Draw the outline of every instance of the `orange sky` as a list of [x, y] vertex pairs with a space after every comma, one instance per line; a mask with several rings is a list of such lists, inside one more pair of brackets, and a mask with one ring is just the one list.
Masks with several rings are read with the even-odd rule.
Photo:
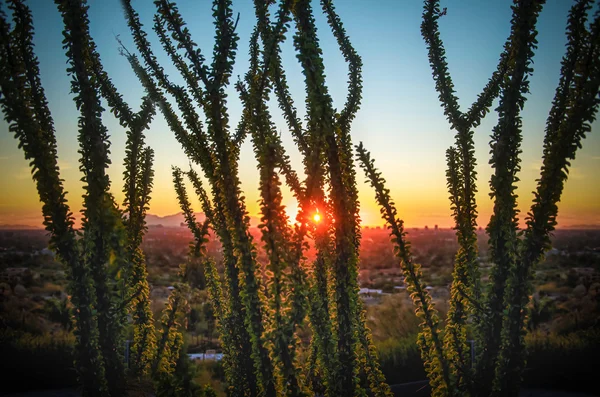
[[[452, 225], [445, 179], [445, 151], [453, 142], [453, 135], [439, 105], [428, 63], [426, 49], [419, 30], [421, 2], [373, 2], [337, 1], [336, 7], [363, 62], [363, 102], [352, 127], [353, 143], [364, 142], [386, 179], [401, 216], [409, 227], [433, 226], [448, 227]], [[480, 3], [476, 0], [466, 0], [451, 5], [440, 23], [451, 72], [463, 111], [475, 99], [496, 66], [499, 54], [510, 29], [510, 4], [501, 2]], [[536, 179], [539, 175], [545, 122], [558, 80], [565, 39], [564, 29], [570, 2], [548, 2], [539, 18], [538, 41], [530, 90], [523, 114], [522, 172], [518, 190], [520, 209], [525, 212], [529, 208]], [[40, 34], [35, 34], [36, 52], [39, 56], [42, 80], [55, 122], [61, 171], [73, 212], [80, 210], [82, 191], [78, 166], [77, 121], [78, 113], [71, 98], [62, 44], [61, 19], [52, 2], [31, 2], [35, 27]], [[559, 226], [600, 225], [600, 123], [596, 121], [575, 160], [559, 208]], [[41, 225], [41, 208], [28, 165], [4, 121], [0, 121], [0, 183], [3, 189], [0, 199], [0, 224]], [[91, 34], [95, 39], [105, 68], [129, 104], [136, 109], [144, 92], [125, 59], [119, 55], [113, 35], [118, 34], [128, 48], [135, 48], [117, 0], [90, 3]], [[156, 150], [156, 173], [150, 213], [163, 216], [179, 212], [171, 180], [171, 165], [188, 168], [188, 160], [162, 117], [158, 115], [147, 134], [147, 143]], [[492, 209], [488, 186], [491, 170], [488, 165], [489, 137], [497, 116], [492, 111], [475, 131], [475, 146], [477, 155], [479, 224], [487, 225]], [[347, 68], [322, 17], [316, 16], [327, 70], [327, 81], [336, 107], [342, 107], [346, 95]], [[192, 35], [205, 54], [210, 54], [214, 35], [209, 2], [178, 1], [183, 15], [194, 15], [189, 24]], [[121, 192], [125, 134], [112, 115], [106, 113], [104, 120], [111, 134], [112, 163], [109, 172], [113, 184], [112, 191], [120, 204], [123, 197]], [[240, 161], [240, 175], [248, 209], [255, 216], [258, 212], [258, 173], [250, 142], [244, 143]], [[248, 64], [247, 43], [254, 21], [251, 2], [234, 1], [235, 13], [240, 12], [238, 56], [233, 76], [243, 75]], [[291, 90], [302, 118], [304, 93], [302, 75], [289, 40], [283, 47], [282, 55]], [[372, 190], [364, 182], [364, 174], [359, 170], [358, 176], [363, 225], [382, 225]], [[302, 163], [278, 108], [272, 105], [273, 116], [296, 171], [302, 170]], [[234, 89], [229, 87], [231, 125], [235, 127], [241, 113], [241, 104]], [[140, 4], [140, 16], [145, 23], [152, 20], [152, 3]], [[164, 54], [158, 51], [159, 61], [167, 65], [167, 73], [176, 76]], [[287, 192], [285, 198], [293, 213], [295, 204]], [[156, 43], [155, 35], [150, 31], [150, 40]]]
[[[418, 227], [438, 225], [442, 227], [451, 227], [453, 221], [451, 217], [443, 172], [433, 172], [419, 181], [410, 181], [410, 177], [395, 175], [385, 175], [394, 200], [401, 216], [409, 227]], [[580, 172], [576, 161], [559, 206], [559, 227], [571, 227], [577, 225], [600, 225], [600, 212], [598, 184], [592, 182], [597, 177]], [[3, 185], [6, 189], [0, 200], [0, 225], [7, 224], [41, 225], [41, 205], [30, 177], [25, 160], [15, 159], [20, 163], [22, 172], [11, 177], [3, 176]], [[179, 212], [174, 191], [170, 183], [158, 183], [153, 190], [150, 213], [162, 216], [170, 215]], [[373, 226], [383, 225], [372, 189], [364, 181], [364, 177], [361, 170], [358, 175], [361, 206], [362, 225]], [[79, 208], [82, 191], [77, 169], [63, 164], [63, 175], [69, 199], [73, 209]], [[487, 177], [481, 181], [488, 170], [481, 166], [478, 198], [479, 224], [485, 226], [491, 214], [492, 203], [488, 196]], [[521, 211], [527, 211], [531, 203], [532, 192], [537, 171], [533, 167], [529, 170], [525, 169], [521, 174], [522, 180], [519, 190]], [[257, 189], [258, 175], [254, 168], [250, 170], [256, 174], [254, 178], [245, 178], [243, 184], [247, 207], [251, 215], [257, 215], [259, 211], [258, 202], [259, 198]], [[297, 204], [287, 190], [285, 194], [289, 214], [293, 216], [297, 210]], [[123, 195], [115, 185], [112, 190], [119, 202], [123, 200]], [[113, 172], [114, 179], [118, 178], [120, 172]], [[199, 204], [195, 201], [196, 209], [199, 210]], [[158, 175], [166, 170], [157, 170]], [[251, 152], [243, 155], [252, 156]]]

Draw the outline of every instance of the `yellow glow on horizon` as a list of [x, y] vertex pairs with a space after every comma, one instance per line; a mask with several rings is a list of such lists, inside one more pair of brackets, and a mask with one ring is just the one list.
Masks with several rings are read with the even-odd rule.
[[[388, 183], [398, 211], [398, 217], [404, 220], [406, 228], [422, 228], [427, 225], [430, 229], [437, 225], [441, 228], [453, 227], [454, 222], [446, 192], [441, 181], [431, 181], [419, 185]], [[18, 167], [13, 169], [10, 161], [0, 164], [4, 172], [3, 186], [5, 187], [4, 194], [0, 200], [0, 225], [20, 225], [41, 227], [43, 218], [41, 212], [42, 205], [26, 164], [14, 160]], [[567, 183], [559, 204], [558, 227], [562, 228], [580, 225], [600, 225], [600, 203], [597, 199], [600, 193], [599, 185], [590, 182], [593, 178], [590, 164], [586, 167], [577, 167]], [[169, 216], [180, 212], [176, 196], [169, 181], [162, 183], [157, 183], [153, 191], [149, 214], [161, 216]], [[359, 193], [361, 226], [380, 227], [384, 225], [379, 212], [379, 207], [369, 186], [359, 183]], [[81, 216], [80, 211], [83, 191], [78, 170], [73, 167], [63, 172], [69, 207], [78, 220]], [[527, 181], [521, 183], [518, 191], [519, 195], [520, 223], [523, 228], [525, 215], [530, 209], [532, 196], [531, 191], [535, 189], [534, 179], [539, 172], [525, 170], [523, 179]], [[493, 203], [488, 196], [489, 190], [481, 181], [481, 191], [477, 194], [478, 213], [477, 221], [479, 226], [486, 227], [493, 210]], [[259, 192], [248, 183], [245, 203], [254, 227], [259, 223], [258, 218], [260, 213]], [[285, 209], [291, 225], [295, 224], [297, 215], [300, 210], [298, 203], [286, 190], [284, 196]], [[120, 205], [123, 200], [123, 193], [118, 190], [120, 185], [119, 174], [112, 175], [115, 200]], [[309, 220], [319, 225], [323, 220], [321, 215], [314, 209], [307, 214]], [[199, 204], [195, 199], [193, 205], [195, 211], [201, 211]], [[482, 174], [480, 180], [487, 180], [489, 176]]]

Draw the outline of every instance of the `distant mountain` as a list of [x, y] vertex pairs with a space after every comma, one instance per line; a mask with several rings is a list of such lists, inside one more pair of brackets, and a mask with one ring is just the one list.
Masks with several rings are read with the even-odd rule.
[[[150, 214], [146, 214], [146, 222], [149, 227], [155, 226], [172, 227], [181, 227], [181, 224], [186, 222], [184, 218], [183, 213], [178, 213], [173, 215], [161, 216]], [[260, 217], [250, 216], [250, 223], [252, 227], [256, 227], [260, 222]], [[205, 214], [201, 212], [197, 212], [194, 214], [198, 222], [203, 222], [205, 218]]]
[[[146, 222], [149, 227], [161, 226], [166, 227], [180, 227], [185, 221], [182, 212], [174, 214], [162, 216], [151, 214], [146, 214]], [[38, 230], [43, 229], [42, 220], [40, 216], [39, 224], [37, 218], [30, 217], [19, 219], [6, 219], [3, 221], [14, 222], [16, 223], [0, 223], [0, 230]], [[564, 226], [559, 224], [557, 230], [600, 230], [600, 224], [595, 224], [576, 224]], [[260, 223], [260, 218], [256, 216], [250, 216], [250, 223], [252, 227], [257, 227]], [[196, 212], [195, 215], [198, 222], [203, 222], [205, 218], [204, 212]], [[75, 227], [80, 228], [80, 213], [75, 213]], [[365, 226], [374, 230], [377, 226]], [[406, 229], [422, 229], [410, 227]], [[428, 229], [433, 231], [433, 228]]]
[[[177, 214], [162, 216], [151, 214], [146, 214], [146, 222], [147, 226], [152, 227], [160, 226], [167, 227], [181, 227], [182, 223], [186, 223], [182, 212]], [[39, 225], [32, 221], [31, 224], [0, 224], [0, 230], [21, 230], [44, 229], [40, 221]], [[258, 217], [250, 216], [250, 222], [252, 227], [256, 227], [260, 223], [260, 219]], [[205, 215], [201, 211], [194, 214], [198, 222], [203, 222], [205, 219]], [[77, 216], [76, 219], [76, 227], [79, 227], [80, 222]]]
[[25, 230], [38, 229], [42, 229], [41, 225], [36, 227], [36, 226], [29, 225], [15, 224], [0, 224], [0, 230]]
[[[156, 226], [161, 225], [164, 227], [181, 227], [181, 223], [185, 223], [185, 219], [182, 213], [172, 214], [174, 215], [161, 216], [150, 214], [146, 214], [146, 222], [148, 226]], [[194, 214], [198, 222], [203, 222], [205, 218], [204, 214], [200, 212]]]
[[558, 228], [559, 229], [580, 230], [596, 230], [600, 229], [600, 225], [595, 224], [584, 224], [565, 226], [560, 226], [560, 224], [559, 223]]
[[[151, 227], [161, 225], [164, 227], [180, 227], [185, 221], [182, 212], [177, 214], [169, 215], [161, 217], [161, 216], [151, 214], [147, 214], [146, 219], [147, 225]], [[19, 230], [40, 229], [44, 227], [40, 224], [36, 225], [32, 222], [32, 225], [18, 224], [0, 224], [0, 230]], [[205, 217], [203, 213], [195, 213], [197, 220], [201, 222], [204, 221]], [[76, 227], [79, 227], [80, 221], [79, 216], [76, 216]]]

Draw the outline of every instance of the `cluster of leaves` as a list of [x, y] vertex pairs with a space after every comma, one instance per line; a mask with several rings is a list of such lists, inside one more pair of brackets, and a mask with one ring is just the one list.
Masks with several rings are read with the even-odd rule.
[[[69, 277], [69, 291], [75, 314], [76, 366], [85, 395], [122, 395], [125, 385], [125, 372], [122, 349], [128, 313], [132, 316], [134, 338], [130, 363], [133, 376], [147, 375], [153, 362], [153, 373], [164, 372], [166, 355], [170, 364], [176, 362], [180, 351], [176, 334], [177, 323], [169, 320], [163, 326], [160, 342], [157, 346], [150, 304], [145, 261], [140, 245], [146, 228], [144, 219], [148, 207], [153, 178], [153, 150], [144, 146], [144, 131], [148, 128], [156, 110], [150, 96], [143, 97], [140, 112], [133, 112], [113, 85], [103, 69], [90, 33], [85, 1], [57, 0], [56, 4], [64, 21], [63, 44], [68, 60], [67, 73], [72, 77], [71, 89], [79, 114], [80, 169], [85, 188], [81, 230], [75, 230], [73, 216], [69, 209], [58, 167], [57, 148], [53, 122], [39, 76], [38, 61], [34, 53], [32, 16], [29, 8], [20, 0], [8, 1], [8, 7], [12, 14], [13, 26], [8, 22], [5, 14], [0, 15], [1, 76], [0, 85], [1, 93], [0, 104], [10, 127], [32, 168], [32, 174], [43, 206], [44, 224], [50, 235], [50, 244], [66, 267]], [[120, 210], [110, 191], [110, 182], [106, 170], [110, 163], [108, 132], [102, 121], [101, 96], [105, 98], [112, 112], [127, 132], [124, 180], [124, 210]], [[185, 294], [177, 292], [164, 316], [178, 316], [185, 300]]]
[[[455, 94], [438, 28], [438, 21], [442, 14], [437, 0], [425, 0], [421, 30], [429, 50], [429, 57], [435, 83], [444, 112], [456, 134], [456, 145], [447, 150], [447, 180], [456, 231], [460, 247], [455, 260], [449, 312], [445, 329], [440, 329], [437, 315], [410, 254], [402, 226], [380, 173], [375, 170], [373, 161], [362, 145], [357, 147], [360, 161], [372, 185], [395, 244], [418, 315], [423, 318], [419, 343], [434, 395], [512, 396], [517, 395], [526, 358], [524, 337], [526, 329], [527, 306], [531, 292], [531, 271], [549, 247], [549, 236], [556, 225], [557, 207], [568, 173], [568, 167], [594, 119], [599, 103], [600, 31], [600, 12], [596, 12], [592, 22], [588, 24], [588, 13], [594, 1], [578, 0], [571, 9], [567, 27], [567, 52], [562, 61], [561, 77], [547, 123], [542, 170], [531, 210], [526, 217], [527, 228], [520, 232], [517, 205], [516, 185], [520, 168], [521, 113], [529, 90], [529, 78], [533, 72], [532, 61], [537, 42], [536, 22], [544, 1], [514, 1], [510, 36], [506, 43], [497, 69], [476, 101], [466, 114], [461, 112]], [[477, 261], [475, 185], [476, 181], [473, 133], [497, 96], [501, 98], [497, 109], [499, 119], [491, 138], [491, 164], [494, 170], [490, 183], [494, 209], [487, 230], [493, 264], [489, 291], [482, 292]], [[479, 353], [473, 363], [470, 358], [467, 334], [473, 335]]]

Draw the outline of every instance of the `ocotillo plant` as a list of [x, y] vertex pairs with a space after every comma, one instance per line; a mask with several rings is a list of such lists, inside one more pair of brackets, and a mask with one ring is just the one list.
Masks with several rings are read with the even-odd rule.
[[0, 19], [1, 27], [1, 47], [0, 68], [2, 69], [0, 87], [2, 92], [1, 105], [6, 120], [24, 152], [26, 159], [30, 161], [33, 169], [32, 176], [43, 205], [44, 226], [50, 234], [50, 247], [55, 250], [59, 259], [66, 265], [69, 279], [69, 291], [76, 313], [74, 330], [77, 342], [76, 365], [79, 370], [80, 381], [88, 395], [102, 395], [107, 389], [102, 353], [99, 347], [98, 321], [95, 309], [96, 296], [90, 268], [82, 256], [82, 249], [74, 226], [74, 219], [67, 203], [66, 196], [59, 173], [55, 132], [53, 123], [39, 75], [38, 61], [33, 48], [33, 26], [30, 10], [19, 1], [7, 4], [13, 15], [14, 26], [12, 29], [4, 13]]
[[[328, 391], [332, 395], [354, 393], [348, 378], [344, 380], [337, 371], [359, 371], [352, 360], [339, 361], [346, 353], [342, 345], [335, 346], [334, 338], [343, 335], [343, 321], [351, 321], [346, 326], [353, 328], [345, 342], [353, 346], [351, 354], [358, 351], [362, 359], [360, 370], [366, 373], [372, 394], [385, 394], [387, 390], [373, 354], [370, 338], [361, 316], [362, 308], [355, 299], [355, 277], [346, 278], [340, 271], [354, 269], [350, 259], [348, 269], [341, 269], [331, 278], [338, 280], [337, 293], [328, 285], [327, 262], [336, 256], [336, 252], [331, 252], [330, 244], [334, 242], [338, 260], [344, 261], [350, 257], [340, 256], [344, 249], [351, 252], [358, 247], [356, 208], [356, 193], [353, 180], [353, 168], [348, 150], [349, 138], [349, 126], [360, 101], [361, 82], [360, 71], [361, 61], [349, 42], [345, 31], [331, 3], [323, 1], [321, 5], [342, 52], [350, 66], [349, 99], [339, 119], [323, 117], [319, 104], [325, 104], [324, 110], [330, 115], [335, 114], [323, 78], [323, 66], [309, 3], [297, 3], [292, 10], [297, 28], [295, 43], [299, 59], [304, 69], [307, 92], [314, 94], [313, 100], [309, 101], [307, 129], [303, 131], [287, 88], [277, 49], [271, 52], [265, 23], [261, 24], [266, 15], [257, 12], [259, 23], [258, 27], [264, 42], [263, 53], [273, 58], [264, 60], [263, 73], [270, 67], [272, 71], [274, 88], [285, 117], [304, 158], [306, 179], [303, 190], [298, 189], [295, 174], [291, 173], [285, 161], [281, 161], [279, 166], [286, 177], [287, 182], [299, 201], [301, 212], [299, 217], [301, 238], [307, 215], [316, 208], [321, 208], [323, 220], [330, 218], [336, 209], [340, 220], [343, 202], [336, 202], [332, 191], [327, 204], [323, 190], [327, 169], [319, 165], [319, 157], [331, 167], [332, 162], [336, 173], [330, 169], [329, 179], [344, 180], [345, 195], [353, 212], [350, 218], [344, 217], [352, 226], [337, 221], [332, 240], [324, 226], [328, 223], [323, 222], [313, 233], [317, 249], [317, 259], [314, 264], [312, 283], [312, 303], [309, 314], [314, 334], [312, 353], [320, 357], [319, 361]], [[333, 308], [337, 309], [339, 330], [333, 332], [330, 316]], [[274, 151], [282, 151], [273, 127], [268, 144], [274, 145]], [[252, 87], [252, 81], [263, 81], [249, 74], [246, 80], [248, 86]], [[354, 308], [346, 306], [343, 300], [348, 298], [356, 304]], [[257, 158], [269, 152], [267, 148], [257, 151]], [[330, 137], [335, 135], [342, 143], [341, 148]], [[330, 295], [341, 299], [329, 305]], [[255, 144], [265, 137], [253, 136]], [[261, 134], [260, 124], [253, 128]], [[342, 233], [347, 240], [340, 242]], [[281, 34], [276, 27], [272, 33]], [[307, 31], [308, 42], [303, 37]], [[263, 105], [257, 100], [258, 108]], [[260, 3], [255, 8], [260, 11]], [[251, 112], [245, 120], [250, 120]]]
[[[148, 208], [154, 173], [152, 166], [154, 151], [149, 147], [144, 147], [144, 130], [148, 129], [156, 110], [149, 96], [143, 97], [140, 111], [136, 113], [126, 103], [103, 69], [99, 55], [95, 49], [95, 44], [89, 33], [87, 17], [83, 8], [82, 15], [85, 19], [81, 22], [86, 35], [91, 73], [97, 81], [100, 92], [107, 101], [112, 112], [123, 127], [127, 129], [127, 135], [123, 193], [126, 193], [123, 205], [125, 209], [123, 221], [126, 231], [126, 258], [129, 263], [126, 276], [128, 288], [122, 305], [130, 310], [133, 316], [133, 338], [131, 359], [129, 364], [134, 376], [146, 373], [153, 355], [155, 347], [154, 325], [149, 303], [149, 291], [145, 259], [140, 247], [145, 230], [145, 215]], [[71, 7], [75, 9], [83, 7], [83, 3], [74, 2]]]
[[[303, 304], [305, 285], [305, 276], [300, 262], [302, 255], [302, 237], [297, 235], [289, 223], [282, 201], [281, 184], [277, 170], [278, 167], [287, 168], [287, 175], [297, 196], [303, 194], [295, 174], [291, 170], [266, 104], [270, 88], [268, 82], [269, 55], [277, 49], [285, 31], [289, 17], [291, 1], [281, 3], [278, 21], [272, 32], [266, 12], [266, 6], [256, 1], [258, 24], [252, 37], [250, 49], [251, 65], [244, 84], [240, 81], [237, 86], [246, 108], [244, 116], [245, 129], [251, 134], [260, 173], [261, 210], [262, 214], [261, 221], [262, 239], [268, 259], [267, 268], [269, 276], [266, 291], [267, 299], [268, 337], [272, 342], [272, 358], [281, 375], [282, 382], [286, 387], [286, 395], [305, 395], [300, 385], [299, 372], [295, 361], [297, 339], [295, 335], [296, 326], [302, 323], [305, 316], [305, 308]], [[259, 61], [259, 29], [262, 33], [264, 58]]]
[[[317, 311], [332, 319], [334, 352], [331, 359], [331, 337], [328, 331], [318, 336], [319, 340], [326, 343], [317, 346], [317, 352], [329, 391], [332, 395], [351, 395], [360, 394], [362, 385], [355, 383], [360, 370], [367, 371], [372, 392], [383, 395], [390, 392], [386, 385], [379, 387], [382, 379], [370, 346], [361, 346], [361, 342], [370, 343], [369, 338], [362, 338], [365, 326], [361, 316], [362, 311], [357, 292], [357, 265], [359, 241], [358, 203], [351, 147], [350, 126], [360, 104], [362, 88], [361, 60], [350, 43], [339, 18], [336, 14], [330, 1], [322, 1], [321, 5], [344, 57], [349, 66], [349, 87], [347, 101], [340, 113], [336, 112], [324, 81], [324, 66], [310, 2], [296, 2], [293, 12], [297, 32], [294, 38], [294, 45], [303, 70], [307, 95], [307, 125], [305, 135], [313, 142], [312, 151], [322, 148], [322, 155], [326, 168], [321, 172], [330, 190], [324, 213], [334, 220], [328, 250], [324, 242], [315, 270], [316, 292], [320, 302], [327, 302], [328, 294], [331, 298], [328, 307], [316, 307]], [[295, 128], [293, 116], [290, 112], [286, 116], [291, 129]], [[329, 271], [333, 285], [329, 286], [325, 271]], [[287, 95], [278, 95], [290, 104], [292, 99]], [[306, 174], [320, 175], [309, 169]], [[284, 109], [293, 109], [292, 105], [286, 106], [284, 101]], [[320, 323], [310, 320], [317, 328]], [[329, 294], [324, 293], [327, 287]]]
[[[68, 72], [72, 77], [72, 90], [76, 104], [81, 113], [79, 121], [80, 160], [85, 192], [81, 233], [76, 230], [59, 174], [55, 131], [39, 76], [39, 69], [32, 42], [33, 28], [30, 10], [20, 1], [10, 1], [9, 5], [14, 23], [12, 29], [4, 14], [0, 17], [1, 58], [0, 103], [6, 119], [32, 165], [32, 175], [43, 205], [44, 224], [50, 235], [50, 245], [68, 270], [70, 296], [75, 309], [76, 365], [85, 395], [122, 395], [125, 375], [121, 351], [126, 312], [132, 313], [134, 329], [133, 355], [131, 361], [132, 375], [137, 376], [146, 373], [155, 354], [160, 357], [165, 349], [156, 350], [152, 316], [149, 305], [145, 263], [140, 246], [145, 227], [144, 219], [150, 197], [153, 176], [152, 165], [153, 150], [144, 146], [143, 130], [147, 129], [154, 114], [154, 106], [149, 97], [143, 98], [140, 112], [134, 113], [124, 101], [104, 71], [90, 35], [86, 4], [80, 1], [56, 1], [65, 23], [64, 44], [69, 62]], [[101, 121], [100, 93], [104, 96], [122, 126], [128, 129], [125, 165], [125, 212], [120, 212], [109, 190], [110, 184], [106, 171], [109, 161], [109, 147], [107, 131]], [[163, 333], [172, 334], [172, 329], [166, 328]]]
[[[556, 225], [557, 207], [568, 172], [569, 165], [595, 117], [600, 101], [600, 56], [600, 12], [596, 13], [593, 21], [587, 26], [588, 13], [593, 1], [580, 0], [571, 8], [567, 28], [567, 52], [562, 61], [561, 76], [547, 123], [542, 170], [531, 210], [527, 215], [525, 231], [519, 231], [515, 184], [518, 180], [521, 127], [520, 112], [524, 105], [536, 41], [535, 23], [544, 1], [514, 1], [511, 34], [500, 61], [500, 67], [468, 113], [460, 112], [445, 58], [444, 48], [439, 35], [437, 21], [441, 15], [438, 1], [427, 0], [424, 8], [422, 32], [429, 49], [429, 57], [440, 100], [453, 129], [457, 131], [457, 145], [447, 151], [448, 168], [447, 179], [460, 249], [456, 257], [444, 345], [440, 340], [442, 335], [436, 313], [412, 261], [402, 226], [380, 173], [375, 170], [373, 161], [362, 145], [357, 148], [362, 165], [376, 192], [376, 196], [388, 224], [419, 315], [424, 319], [419, 339], [423, 357], [434, 395], [517, 396], [526, 357], [524, 343], [526, 309], [531, 289], [531, 269], [540, 261], [549, 245], [549, 236]], [[490, 183], [495, 210], [487, 228], [493, 262], [491, 287], [486, 294], [480, 291], [478, 271], [473, 257], [476, 253], [474, 228], [476, 224], [474, 154], [471, 129], [477, 126], [498, 93], [501, 99], [497, 110], [500, 119], [492, 134], [490, 163], [495, 171]], [[473, 332], [479, 353], [474, 364], [465, 355], [466, 332]]]
[[[133, 53], [124, 52], [148, 93], [157, 103], [191, 161], [201, 167], [212, 197], [208, 196], [198, 175], [192, 170], [188, 173], [210, 224], [223, 245], [225, 276], [223, 281], [217, 279], [214, 264], [207, 260], [207, 275], [225, 354], [226, 375], [231, 395], [302, 395], [313, 386], [304, 380], [296, 362], [295, 331], [305, 318], [305, 261], [303, 253], [309, 234], [315, 242], [317, 254], [310, 280], [311, 306], [308, 311], [313, 334], [313, 361], [324, 378], [323, 382], [328, 395], [360, 395], [367, 386], [375, 396], [390, 393], [383, 381], [358, 299], [357, 266], [359, 241], [358, 206], [350, 138], [350, 126], [360, 102], [361, 82], [360, 72], [361, 64], [330, 1], [322, 1], [322, 7], [343, 54], [350, 66], [348, 102], [341, 113], [336, 112], [324, 81], [324, 68], [309, 1], [281, 1], [274, 21], [270, 20], [268, 5], [258, 0], [255, 4], [257, 25], [251, 40], [251, 65], [245, 79], [236, 85], [245, 109], [236, 133], [231, 133], [224, 89], [228, 86], [238, 40], [230, 1], [218, 0], [212, 4], [217, 38], [210, 66], [192, 39], [176, 6], [168, 0], [157, 0], [154, 27], [162, 46], [185, 81], [185, 87], [174, 84], [158, 63], [138, 15], [128, 0], [123, 2], [126, 16], [143, 63]], [[261, 177], [260, 181], [263, 242], [268, 258], [266, 288], [261, 287], [264, 281], [257, 273], [259, 268], [249, 227], [237, 169], [239, 147], [247, 134], [252, 138]], [[279, 46], [293, 17], [296, 25], [294, 44], [303, 70], [308, 95], [307, 128], [298, 120], [281, 65]], [[273, 89], [303, 157], [307, 179], [301, 184], [289, 164], [266, 104]], [[301, 206], [296, 227], [290, 227], [283, 208], [279, 173], [283, 176]], [[203, 237], [202, 229], [194, 219], [182, 181], [183, 172], [175, 168], [174, 178], [180, 204], [198, 243]], [[182, 115], [180, 120], [164, 95], [170, 94]], [[317, 210], [322, 219], [316, 226], [311, 218]], [[364, 374], [369, 384], [359, 384], [360, 374]]]
[[[270, 359], [264, 347], [260, 293], [260, 282], [255, 275], [256, 267], [254, 250], [248, 230], [248, 220], [244, 206], [240, 204], [239, 180], [237, 173], [236, 155], [228, 133], [228, 124], [223, 87], [228, 82], [237, 40], [229, 4], [221, 3], [219, 7], [215, 7], [219, 39], [215, 48], [215, 61], [211, 72], [204, 64], [204, 57], [194, 47], [177, 9], [172, 3], [156, 2], [155, 28], [163, 45], [184, 77], [196, 101], [205, 110], [208, 121], [208, 131], [205, 132], [187, 90], [172, 83], [157, 63], [136, 12], [127, 1], [123, 1], [125, 12], [138, 49], [148, 67], [148, 71], [139, 64], [135, 56], [128, 54], [128, 59], [152, 98], [159, 103], [164, 116], [188, 155], [193, 161], [200, 164], [211, 185], [211, 190], [214, 200], [214, 216], [211, 221], [223, 245], [226, 271], [225, 294], [228, 298], [222, 310], [224, 317], [221, 321], [223, 329], [229, 333], [224, 338], [232, 341], [231, 356], [225, 361], [230, 364], [226, 370], [231, 387], [241, 395], [245, 393], [256, 395], [259, 389], [275, 395]], [[173, 32], [176, 40], [186, 47], [186, 53], [192, 62], [189, 67], [176, 51], [166, 28]], [[164, 97], [163, 90], [174, 96], [185, 121], [185, 128]], [[209, 137], [214, 137], [214, 149], [208, 142]], [[198, 81], [204, 82], [205, 90], [200, 89]], [[260, 370], [254, 372], [254, 363]], [[265, 376], [266, 380], [256, 379]]]

